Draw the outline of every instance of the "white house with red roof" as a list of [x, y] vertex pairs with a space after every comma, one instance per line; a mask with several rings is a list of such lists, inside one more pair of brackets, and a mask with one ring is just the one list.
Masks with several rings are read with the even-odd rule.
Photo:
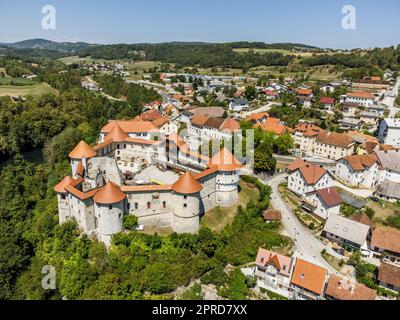
[[340, 195], [332, 186], [328, 188], [320, 189], [310, 192], [306, 194], [303, 199], [303, 208], [310, 212], [319, 218], [325, 220], [332, 214], [340, 215], [340, 208], [343, 201], [342, 197]]
[[330, 172], [320, 166], [315, 165], [308, 162], [299, 158], [298, 158], [288, 166], [289, 175], [288, 178], [288, 189], [298, 195], [301, 196], [317, 190], [328, 188], [334, 186], [334, 182]]

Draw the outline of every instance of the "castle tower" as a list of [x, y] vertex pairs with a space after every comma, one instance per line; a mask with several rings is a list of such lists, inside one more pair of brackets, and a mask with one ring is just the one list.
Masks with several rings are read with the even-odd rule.
[[200, 192], [202, 189], [202, 185], [195, 179], [191, 173], [187, 172], [182, 176], [172, 185], [173, 197], [173, 206], [174, 210], [172, 222], [172, 227], [176, 233], [193, 233], [198, 232], [200, 220]]
[[224, 148], [209, 161], [208, 165], [210, 168], [217, 167], [218, 172], [216, 178], [216, 201], [218, 206], [224, 207], [228, 207], [232, 206], [236, 204], [238, 200], [238, 191], [240, 176], [240, 169], [242, 165], [232, 154], [228, 149]]
[[89, 159], [97, 156], [97, 154], [87, 143], [82, 140], [79, 143], [70, 153], [69, 156], [71, 160], [72, 174], [74, 179], [78, 178], [82, 173], [82, 169], [87, 171], [87, 159]]
[[59, 223], [61, 224], [65, 222], [71, 217], [70, 206], [68, 194], [68, 192], [64, 189], [74, 181], [70, 176], [66, 176], [63, 180], [54, 187], [54, 189], [57, 194], [58, 203]]
[[93, 197], [95, 212], [95, 227], [99, 236], [99, 240], [103, 242], [108, 246], [110, 245], [112, 235], [121, 232], [123, 229], [123, 217], [125, 210], [125, 204], [126, 194], [122, 192], [118, 186], [110, 182], [109, 182], [98, 191]]

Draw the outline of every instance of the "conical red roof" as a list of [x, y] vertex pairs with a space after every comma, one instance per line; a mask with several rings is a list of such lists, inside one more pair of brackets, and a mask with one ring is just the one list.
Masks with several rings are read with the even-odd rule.
[[126, 194], [122, 192], [120, 188], [116, 185], [110, 182], [109, 182], [98, 191], [93, 198], [94, 202], [98, 203], [99, 204], [111, 204], [119, 202], [125, 199], [126, 198]]
[[58, 193], [64, 193], [66, 192], [65, 187], [69, 185], [74, 181], [72, 177], [68, 176], [67, 176], [53, 188]]
[[209, 161], [208, 165], [209, 167], [216, 166], [217, 166], [219, 171], [229, 172], [231, 171], [235, 171], [241, 168], [242, 164], [236, 159], [228, 149], [224, 148], [219, 152]]
[[112, 141], [117, 142], [123, 142], [129, 137], [127, 133], [121, 129], [121, 128], [116, 121], [115, 124], [113, 128], [106, 136], [106, 140], [108, 139], [112, 139]]
[[183, 194], [194, 194], [200, 192], [202, 189], [202, 185], [195, 179], [191, 173], [187, 172], [179, 178], [172, 186], [172, 190], [178, 193]]
[[79, 142], [79, 143], [73, 150], [69, 155], [70, 158], [74, 159], [91, 158], [96, 156], [98, 154], [83, 140]]

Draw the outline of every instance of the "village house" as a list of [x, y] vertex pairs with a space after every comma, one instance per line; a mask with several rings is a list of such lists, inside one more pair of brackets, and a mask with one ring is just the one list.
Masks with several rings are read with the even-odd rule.
[[288, 178], [288, 189], [296, 194], [301, 196], [316, 190], [328, 188], [334, 185], [333, 179], [330, 173], [325, 169], [320, 166], [317, 166], [299, 158], [298, 158], [288, 166], [289, 175]]
[[369, 111], [362, 111], [359, 115], [360, 121], [361, 121], [365, 124], [374, 127], [376, 127], [378, 123], [380, 117], [379, 116], [377, 113]]
[[214, 139], [219, 139], [219, 140], [231, 138], [234, 132], [240, 129], [240, 124], [235, 120], [229, 117], [225, 119], [219, 118], [210, 117], [202, 115], [195, 115], [190, 121], [187, 128], [188, 134], [196, 138], [200, 138], [201, 141], [208, 141]]
[[378, 151], [375, 153], [377, 157], [380, 164], [379, 182], [388, 181], [396, 183], [400, 183], [400, 149], [395, 149], [397, 150], [392, 150]]
[[375, 300], [377, 295], [376, 290], [371, 289], [362, 284], [356, 282], [356, 280], [348, 278], [343, 278], [336, 275], [331, 274], [328, 281], [325, 292], [325, 296], [327, 300], [359, 300], [363, 301], [370, 300]]
[[379, 118], [383, 118], [384, 116], [385, 111], [386, 107], [384, 105], [378, 104], [376, 105], [371, 105], [366, 109], [370, 112], [373, 112], [377, 114]]
[[348, 93], [346, 98], [346, 102], [357, 103], [355, 104], [361, 105], [365, 107], [376, 104], [375, 103], [375, 96], [368, 92], [351, 92], [353, 93]]
[[321, 128], [313, 124], [309, 123], [301, 123], [297, 125], [293, 130], [293, 134], [295, 145], [296, 150], [299, 155], [303, 157], [308, 157], [314, 155], [314, 148], [315, 140], [319, 133], [325, 131]]
[[307, 108], [310, 108], [312, 105], [312, 100], [314, 96], [313, 91], [310, 89], [302, 89], [304, 88], [297, 90], [297, 102]]
[[265, 94], [267, 100], [274, 100], [279, 99], [279, 93], [273, 90], [270, 90], [268, 89], [263, 91], [263, 94]]
[[388, 227], [380, 227], [380, 226], [373, 229], [372, 234], [370, 247], [371, 251], [371, 257], [380, 258], [385, 262], [391, 263], [400, 266], [400, 230], [394, 228]]
[[327, 220], [321, 235], [329, 240], [338, 244], [342, 247], [348, 251], [360, 250], [364, 251], [368, 251], [368, 245], [367, 240], [370, 230], [369, 226], [347, 218], [343, 217], [339, 215], [330, 215]]
[[325, 112], [326, 111], [332, 112], [335, 104], [335, 99], [330, 97], [321, 97], [320, 99], [320, 103], [324, 108]]
[[360, 130], [364, 126], [364, 122], [358, 117], [359, 118], [353, 117], [343, 117], [342, 121], [341, 119], [340, 122], [340, 129], [343, 130]]
[[359, 108], [360, 108], [358, 103], [354, 102], [344, 102], [343, 105], [343, 115], [346, 117], [354, 117], [356, 114]]
[[389, 145], [395, 146], [400, 148], [400, 119], [396, 119], [388, 118], [382, 121], [380, 125], [378, 136], [379, 140], [383, 143]]
[[257, 128], [261, 128], [263, 131], [271, 133], [278, 135], [282, 135], [291, 131], [291, 129], [286, 126], [282, 123], [280, 119], [276, 118], [268, 117], [264, 122], [260, 124], [257, 124], [253, 127]]
[[259, 248], [256, 260], [256, 265], [254, 274], [256, 279], [259, 283], [259, 287], [266, 287], [270, 290], [275, 291], [275, 290], [280, 293], [287, 292], [290, 290], [290, 277], [294, 262], [294, 259], [262, 248]]
[[282, 219], [282, 215], [281, 211], [273, 209], [268, 209], [264, 211], [263, 216], [264, 219], [267, 223], [272, 222], [280, 222]]
[[291, 286], [293, 290], [292, 298], [299, 300], [318, 300], [323, 299], [324, 293], [325, 284], [327, 280], [328, 272], [325, 268], [319, 266], [312, 263], [299, 258], [297, 258], [292, 275], [291, 282]]
[[314, 155], [333, 160], [338, 160], [346, 156], [352, 155], [354, 152], [354, 148], [355, 144], [347, 135], [333, 132], [320, 132], [316, 138], [314, 150]]
[[379, 285], [387, 289], [400, 293], [400, 266], [398, 266], [388, 263], [383, 262], [380, 266], [378, 276]]
[[257, 124], [263, 124], [268, 119], [269, 115], [267, 112], [261, 112], [263, 113], [258, 113], [252, 114], [248, 116], [244, 119], [245, 121], [250, 122], [256, 125]]
[[242, 111], [249, 110], [250, 109], [250, 105], [249, 101], [245, 98], [237, 98], [239, 99], [234, 99], [230, 102], [229, 106], [229, 110], [236, 112], [240, 112]]
[[374, 188], [378, 182], [379, 172], [379, 165], [378, 158], [374, 155], [356, 155], [352, 156], [347, 156], [339, 160], [336, 166], [335, 171], [335, 175], [340, 179], [350, 185], [357, 187], [370, 188]]
[[338, 215], [340, 212], [340, 207], [343, 201], [339, 193], [333, 188], [329, 187], [330, 188], [319, 189], [305, 194], [302, 199], [303, 205], [302, 205], [305, 210], [310, 212], [318, 218], [324, 220], [326, 220], [330, 215], [334, 214]]
[[329, 83], [325, 84], [321, 86], [320, 87], [320, 91], [325, 93], [326, 94], [333, 93], [335, 90], [335, 86], [333, 84]]
[[400, 183], [397, 183], [389, 181], [384, 181], [379, 184], [375, 193], [375, 196], [386, 201], [395, 203], [396, 202], [400, 201]]

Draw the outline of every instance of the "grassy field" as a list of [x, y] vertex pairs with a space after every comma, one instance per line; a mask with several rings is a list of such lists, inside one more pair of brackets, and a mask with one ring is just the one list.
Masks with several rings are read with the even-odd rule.
[[75, 63], [79, 63], [87, 61], [88, 62], [93, 60], [89, 58], [81, 58], [78, 56], [68, 56], [70, 57], [66, 57], [58, 59], [60, 61], [68, 65]]
[[392, 203], [383, 201], [375, 202], [371, 200], [370, 199], [367, 203], [366, 207], [368, 207], [374, 210], [375, 211], [374, 222], [379, 222], [387, 219], [388, 217], [397, 215], [395, 213], [400, 211], [400, 207], [395, 203]]
[[247, 203], [251, 201], [257, 202], [259, 198], [259, 191], [254, 185], [246, 183], [242, 181], [240, 183], [241, 190], [239, 194], [239, 199], [238, 204], [234, 206], [229, 208], [220, 208], [218, 207], [206, 213], [202, 219], [201, 222], [202, 225], [208, 227], [214, 231], [219, 232], [227, 225], [232, 222], [239, 206], [246, 207]]
[[34, 85], [39, 83], [25, 78], [14, 78], [8, 77], [10, 78], [0, 78], [0, 86], [5, 85], [18, 85], [29, 86]]
[[58, 91], [49, 85], [45, 83], [36, 83], [38, 84], [20, 86], [6, 85], [0, 85], [0, 96], [26, 96], [30, 95], [35, 96], [44, 94], [49, 93], [58, 94]]

